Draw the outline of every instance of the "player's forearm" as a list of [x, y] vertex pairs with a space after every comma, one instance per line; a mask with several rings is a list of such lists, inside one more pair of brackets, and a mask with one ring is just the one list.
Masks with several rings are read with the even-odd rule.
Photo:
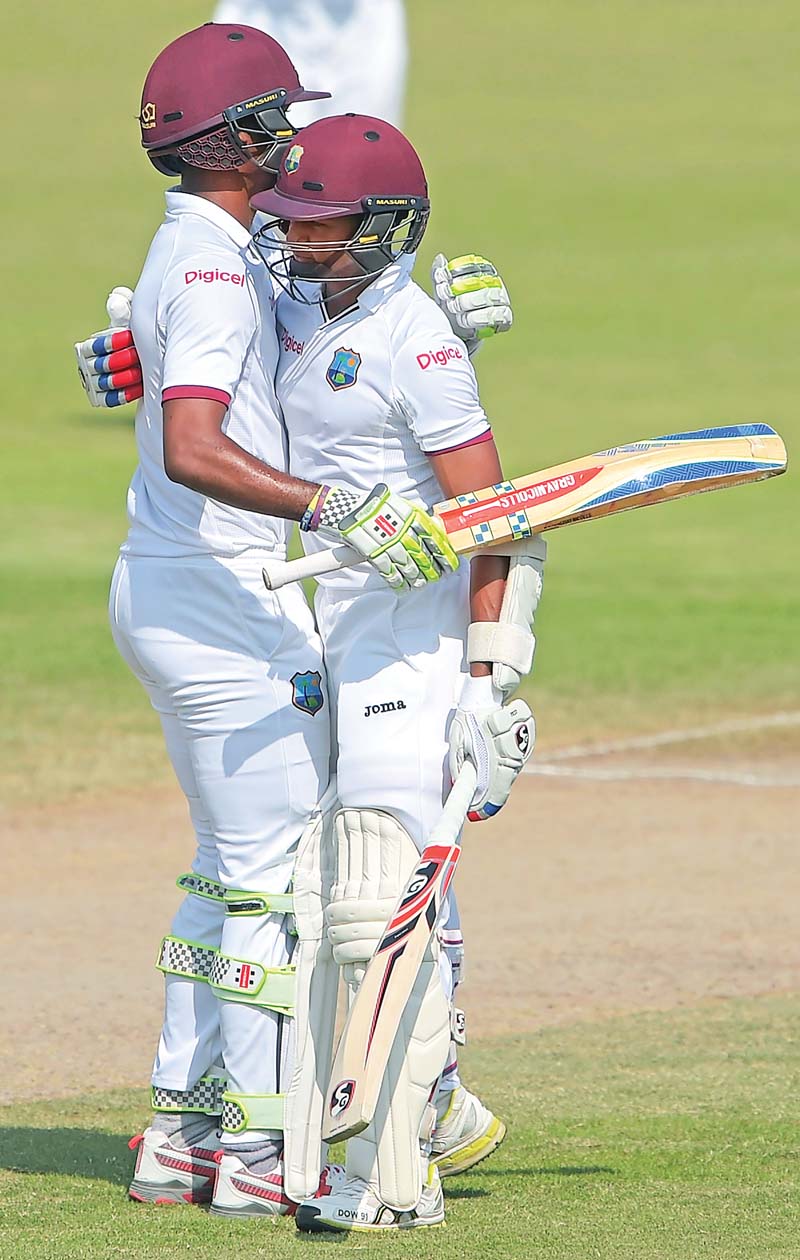
[[[272, 468], [245, 450], [221, 431], [217, 423], [205, 423], [206, 417], [193, 424], [186, 424], [186, 416], [173, 410], [181, 400], [164, 404], [164, 460], [167, 477], [205, 496], [241, 509], [288, 520], [300, 520], [310, 499], [319, 487], [317, 483], [309, 483]], [[221, 405], [210, 403], [209, 408]]]
[[[431, 461], [446, 497], [465, 493], [484, 485], [500, 483], [503, 475], [498, 452], [493, 440], [432, 456]], [[470, 610], [472, 622], [490, 622], [499, 620], [510, 560], [504, 556], [485, 555], [472, 557], [470, 581]], [[473, 677], [484, 677], [491, 674], [491, 664], [487, 662], [473, 662], [470, 667]]]

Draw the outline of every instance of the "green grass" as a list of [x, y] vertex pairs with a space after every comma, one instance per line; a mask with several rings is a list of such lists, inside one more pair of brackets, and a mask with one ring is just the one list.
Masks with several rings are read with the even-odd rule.
[[[435, 211], [419, 265], [422, 277], [434, 250], [480, 249], [496, 259], [508, 278], [517, 311], [515, 332], [480, 353], [481, 386], [512, 474], [627, 440], [719, 422], [772, 420], [794, 447], [798, 441], [796, 302], [800, 281], [800, 163], [793, 112], [800, 33], [794, 0], [701, 0], [536, 2], [507, 0], [491, 18], [482, 0], [447, 5], [411, 0], [412, 65], [408, 126], [429, 167]], [[103, 299], [111, 283], [133, 281], [161, 211], [162, 181], [139, 152], [135, 116], [143, 71], [161, 44], [202, 17], [194, 0], [117, 6], [77, 23], [70, 7], [46, 2], [10, 13], [5, 38], [16, 53], [3, 78], [7, 118], [57, 124], [40, 143], [28, 141], [36, 172], [7, 183], [2, 212], [5, 313], [1, 328], [7, 365], [0, 472], [0, 645], [4, 669], [2, 785], [10, 796], [47, 797], [165, 775], [153, 715], [109, 645], [104, 592], [124, 523], [124, 491], [134, 460], [129, 415], [93, 413], [82, 405], [70, 343], [104, 323]], [[780, 481], [553, 534], [534, 696], [543, 741], [798, 704], [796, 481], [792, 474]]]
[[290, 1222], [229, 1222], [212, 1218], [199, 1209], [159, 1209], [130, 1204], [124, 1194], [132, 1159], [125, 1142], [147, 1114], [144, 1093], [122, 1092], [77, 1100], [20, 1105], [0, 1110], [0, 1200], [2, 1204], [1, 1260], [104, 1260], [108, 1258], [222, 1260], [308, 1255], [316, 1248], [434, 1260], [490, 1255], [492, 1259], [613, 1260], [756, 1260], [797, 1257], [797, 1204], [800, 1193], [800, 1148], [796, 1110], [800, 998], [767, 998], [706, 1005], [678, 1012], [635, 1015], [501, 1042], [485, 1042], [468, 1051], [468, 1079], [509, 1123], [509, 1137], [493, 1158], [470, 1174], [448, 1180], [448, 1220], [445, 1229], [386, 1239], [298, 1239]]

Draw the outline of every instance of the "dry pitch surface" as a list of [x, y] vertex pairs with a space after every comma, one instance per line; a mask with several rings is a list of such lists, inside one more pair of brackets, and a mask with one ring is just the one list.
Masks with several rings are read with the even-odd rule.
[[[528, 776], [500, 820], [468, 829], [460, 877], [460, 898], [468, 945], [467, 980], [462, 991], [473, 1038], [647, 1008], [667, 1009], [714, 999], [796, 990], [800, 983], [800, 949], [795, 910], [800, 894], [800, 788], [773, 784], [797, 780], [796, 763], [783, 738], [727, 746], [687, 745], [658, 753], [620, 754], [573, 763], [582, 772], [677, 771], [684, 768], [751, 774], [770, 786], [644, 778], [601, 781]], [[0, 1055], [0, 1075], [7, 1099], [49, 1098], [146, 1083], [160, 1019], [161, 983], [152, 960], [179, 897], [172, 881], [191, 859], [191, 835], [183, 800], [176, 788], [8, 813], [3, 830], [15, 838], [20, 894], [9, 903], [0, 932], [2, 955], [18, 965], [6, 967], [6, 1017], [15, 1039]]]

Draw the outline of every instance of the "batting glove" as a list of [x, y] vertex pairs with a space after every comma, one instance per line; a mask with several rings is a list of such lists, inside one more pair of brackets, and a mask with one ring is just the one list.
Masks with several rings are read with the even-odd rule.
[[452, 721], [449, 740], [449, 770], [454, 781], [465, 760], [471, 761], [477, 771], [477, 784], [468, 816], [471, 821], [480, 821], [496, 815], [507, 801], [514, 783], [533, 752], [535, 741], [535, 724], [530, 707], [519, 698], [501, 706], [490, 678], [470, 678], [466, 681], [460, 704]]
[[90, 404], [95, 407], [116, 407], [140, 398], [143, 393], [141, 366], [130, 328], [132, 290], [120, 285], [111, 292], [106, 304], [111, 326], [74, 345], [79, 375]]
[[441, 524], [423, 509], [394, 493], [382, 482], [366, 494], [342, 485], [323, 485], [310, 502], [300, 523], [300, 530], [312, 532], [319, 530], [339, 542], [344, 541], [371, 563], [391, 587], [398, 591], [421, 587], [458, 568], [459, 559], [452, 547]]
[[431, 273], [435, 300], [447, 316], [455, 333], [465, 342], [470, 356], [474, 354], [481, 341], [496, 334], [509, 331], [513, 322], [513, 314], [506, 286], [492, 263], [480, 256], [466, 255], [448, 261], [443, 253], [434, 257]]

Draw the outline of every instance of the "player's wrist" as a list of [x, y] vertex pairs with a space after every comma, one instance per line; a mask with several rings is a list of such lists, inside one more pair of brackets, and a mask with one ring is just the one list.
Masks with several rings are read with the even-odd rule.
[[[458, 707], [464, 712], [474, 712], [500, 706], [502, 702], [502, 693], [494, 686], [490, 667], [481, 663], [477, 663], [471, 667], [471, 673], [465, 679]], [[487, 672], [476, 674], [472, 671], [481, 668]]]
[[315, 489], [299, 521], [299, 529], [303, 532], [315, 532], [319, 527], [323, 508], [331, 487], [325, 484], [320, 484]]

